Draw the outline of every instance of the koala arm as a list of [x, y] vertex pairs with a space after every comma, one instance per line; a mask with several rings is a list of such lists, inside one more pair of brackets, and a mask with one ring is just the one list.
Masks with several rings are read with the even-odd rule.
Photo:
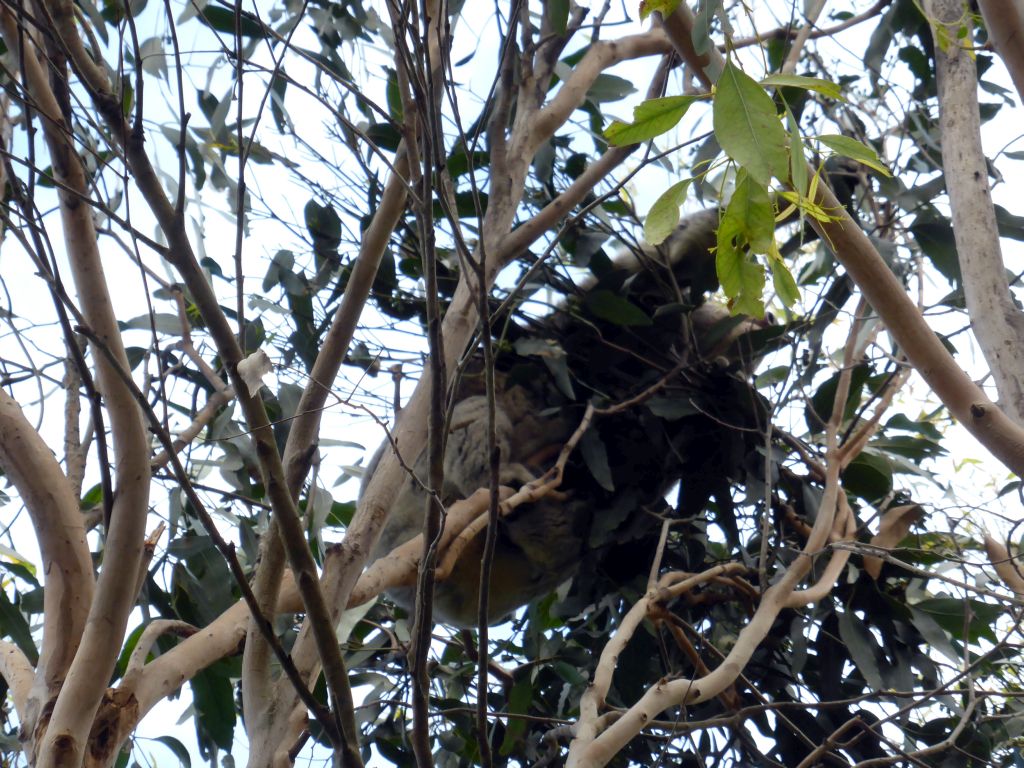
[[[446, 501], [466, 498], [475, 491], [489, 486], [490, 470], [490, 458], [488, 448], [488, 429], [487, 400], [485, 396], [480, 395], [467, 398], [457, 403], [454, 409], [444, 459], [445, 484], [444, 495]], [[534, 479], [533, 475], [520, 463], [512, 461], [513, 422], [503, 405], [499, 401], [496, 405], [495, 426], [496, 445], [500, 455], [499, 482], [503, 485], [520, 486]]]

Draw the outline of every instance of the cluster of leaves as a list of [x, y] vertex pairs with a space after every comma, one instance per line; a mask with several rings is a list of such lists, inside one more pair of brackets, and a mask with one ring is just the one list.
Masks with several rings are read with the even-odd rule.
[[[772, 355], [752, 386], [736, 359], [703, 359], [624, 417], [599, 420], [569, 470], [569, 482], [599, 505], [624, 486], [661, 487], [667, 475], [681, 482], [675, 505], [655, 510], [676, 520], [661, 559], [665, 568], [696, 572], [730, 559], [751, 566], [746, 579], [712, 585], [668, 607], [668, 619], [639, 633], [620, 658], [609, 704], [626, 708], [661, 676], [692, 676], [716, 665], [746, 624], [761, 591], [800, 546], [821, 497], [822, 479], [807, 470], [794, 444], [816, 456], [839, 381], [830, 371], [826, 333], [853, 293], [824, 243], [814, 247], [801, 219], [832, 216], [811, 203], [820, 178], [845, 189], [849, 209], [892, 207], [891, 220], [906, 222], [895, 241], [877, 241], [902, 277], [919, 252], [950, 285], [942, 305], [962, 309], [963, 301], [948, 219], [933, 201], [942, 190], [936, 121], [926, 102], [935, 95], [930, 34], [911, 0], [897, 0], [878, 18], [861, 72], [836, 78], [826, 71], [780, 76], [787, 40], [768, 42], [768, 75], [758, 82], [730, 61], [712, 96], [671, 96], [641, 103], [629, 124], [610, 121], [607, 107], [633, 90], [627, 79], [602, 74], [581, 108], [598, 150], [658, 138], [709, 102], [716, 132], [692, 152], [688, 177], [669, 186], [645, 219], [648, 242], [668, 239], [693, 194], [713, 204], [730, 192], [708, 261], [687, 263], [652, 282], [629, 279], [611, 263], [637, 231], [633, 208], [619, 196], [592, 197], [570, 215], [537, 253], [524, 253], [494, 301], [498, 365], [514, 379], [550, 381], [570, 414], [584, 403], [613, 404], [658, 382], [685, 351], [678, 330], [719, 284], [736, 312], [763, 315], [768, 272], [778, 304], [791, 309], [783, 323], [748, 336], [748, 357]], [[843, 753], [856, 760], [939, 743], [952, 732], [965, 705], [958, 670], [964, 663], [995, 688], [1018, 689], [1013, 652], [997, 630], [1003, 609], [981, 598], [965, 600], [918, 572], [887, 564], [874, 575], [855, 557], [849, 575], [827, 599], [807, 610], [782, 612], [734, 689], [702, 705], [668, 712], [620, 756], [619, 763], [701, 765], [726, 760], [796, 765], [845, 725]], [[307, 21], [284, 6], [273, 23], [211, 3], [187, 20], [226, 40], [241, 36], [246, 59], [311, 22], [317, 46], [291, 46], [269, 80], [270, 111], [276, 132], [302, 146], [302, 123], [288, 111], [300, 88], [288, 68], [314, 61], [318, 88], [362, 177], [323, 183], [271, 141], [247, 144], [246, 160], [290, 172], [306, 186], [298, 244], [274, 249], [252, 307], [263, 314], [248, 323], [247, 346], [274, 345], [281, 375], [263, 392], [282, 444], [302, 383], [348, 283], [357, 242], [383, 192], [373, 154], [360, 149], [367, 138], [384, 155], [397, 148], [401, 113], [393, 71], [384, 84], [386, 110], [357, 89], [334, 90], [354, 82], [343, 50], [359, 41], [381, 42], [375, 16], [358, 2], [314, 2]], [[569, 589], [530, 605], [488, 650], [509, 672], [484, 693], [490, 711], [506, 713], [490, 734], [498, 761], [508, 765], [558, 756], [554, 725], [573, 719], [595, 662], [626, 608], [644, 591], [657, 539], [654, 526], [624, 526], [638, 505], [656, 502], [649, 491], [615, 519], [595, 520], [593, 547]], [[231, 578], [172, 481], [167, 481], [172, 543], [150, 567], [143, 594], [143, 615], [206, 624], [238, 599]], [[878, 516], [933, 480], [919, 465], [945, 453], [938, 414], [892, 415], [841, 478], [865, 542]], [[346, 661], [369, 693], [359, 715], [368, 748], [399, 765], [412, 763], [402, 716], [406, 691], [394, 608], [382, 604], [357, 628]], [[210, 493], [224, 500], [216, 511], [237, 527], [238, 551], [252, 564], [266, 520], [266, 497], [250, 441], [231, 406], [224, 406], [190, 460], [196, 478], [215, 466]], [[213, 66], [192, 125], [168, 124], [161, 132], [169, 147], [182, 149], [196, 200], [221, 192], [240, 216], [256, 205], [227, 164], [241, 154], [229, 82], [217, 96]], [[473, 644], [465, 635], [440, 639], [435, 674], [436, 737], [442, 763], [465, 764], [478, 759], [471, 700], [477, 695]], [[380, 324], [418, 332], [425, 317], [422, 246], [411, 214], [394, 237], [370, 293]], [[975, 708], [952, 749], [921, 759], [928, 765], [988, 765], [1004, 759], [1022, 716], [1013, 700], [992, 697]], [[238, 662], [232, 658], [204, 671], [190, 681], [200, 744], [208, 756], [231, 748], [236, 725]], [[463, 231], [475, 233], [486, 204], [490, 157], [474, 143], [479, 124], [454, 141], [445, 158]], [[592, 158], [567, 131], [538, 153], [521, 213], [523, 222], [580, 176]], [[31, 570], [15, 560], [0, 562], [15, 598], [0, 590], [0, 627], [34, 660], [32, 624], [42, 608], [41, 586]], [[191, 417], [214, 390], [193, 360], [163, 343], [162, 350], [136, 348], [133, 364], [157, 359], [169, 383], [171, 409]], [[885, 149], [859, 116], [884, 114], [894, 66], [915, 84], [898, 123], [910, 146], [890, 178], [876, 157]], [[897, 370], [898, 349], [857, 361], [841, 433], [851, 434]], [[935, 532], [914, 536], [899, 558], [922, 569], [978, 548], [969, 537]], [[304, 497], [313, 548], [352, 517], [352, 501], [335, 502], [321, 489]], [[367, 326], [346, 362], [374, 374], [380, 357], [399, 359], [398, 350], [382, 351]], [[147, 75], [167, 78], [165, 39], [156, 36], [142, 43], [143, 60], [124, 59]], [[440, 250], [438, 264], [441, 299], [450, 299], [460, 270], [451, 253]], [[538, 319], [536, 296], [568, 302], [570, 321]], [[159, 340], [182, 331], [176, 315], [143, 318]], [[203, 260], [210, 275], [234, 285], [230, 253]], [[80, 1], [100, 30], [115, 29], [124, 17]], [[1002, 234], [1024, 240], [1023, 220], [1000, 212]], [[904, 731], [904, 745], [884, 740], [881, 717]], [[857, 138], [837, 134], [832, 115], [842, 110]], [[824, 156], [842, 155], [877, 171], [852, 170]], [[798, 435], [782, 434], [793, 413], [805, 415]], [[842, 98], [836, 80], [861, 95], [855, 108]], [[789, 217], [789, 241], [777, 243], [777, 219]], [[594, 283], [584, 296], [574, 285], [582, 269]], [[114, 184], [108, 209], [118, 210], [124, 193]], [[83, 510], [99, 504], [98, 487], [85, 494]], [[584, 54], [575, 50], [562, 63], [572, 68]], [[286, 618], [280, 624], [287, 644], [293, 628]]]

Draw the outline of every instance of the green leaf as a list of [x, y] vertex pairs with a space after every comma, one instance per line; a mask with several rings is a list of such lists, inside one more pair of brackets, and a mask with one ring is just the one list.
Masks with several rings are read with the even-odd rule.
[[389, 117], [397, 123], [403, 123], [404, 107], [398, 82], [397, 71], [392, 68], [386, 68], [387, 76], [385, 94]]
[[948, 658], [953, 664], [960, 664], [962, 659], [955, 649], [946, 633], [932, 615], [910, 604], [909, 608], [911, 622], [924, 638], [931, 649], [938, 651]]
[[[938, 597], [920, 601], [914, 606], [917, 610], [922, 611], [931, 617], [947, 632], [955, 639], [962, 642], [976, 642], [983, 637], [996, 643], [994, 625], [1003, 613], [1000, 606], [987, 604], [980, 601], [945, 597]], [[965, 625], [967, 630], [965, 638]]]
[[892, 490], [893, 482], [892, 466], [888, 460], [880, 455], [864, 451], [856, 457], [842, 473], [842, 485], [845, 490], [869, 502], [875, 502], [882, 498]]
[[274, 76], [271, 82], [270, 97], [270, 104], [271, 112], [276, 128], [283, 133], [290, 131], [290, 120], [285, 108], [285, 95], [289, 81], [282, 66]]
[[655, 416], [671, 421], [690, 416], [696, 415], [702, 412], [689, 397], [673, 397], [655, 396], [646, 402], [646, 406]]
[[739, 248], [749, 247], [755, 253], [768, 253], [773, 249], [775, 242], [774, 236], [775, 224], [772, 202], [767, 189], [745, 173], [741, 173], [734, 192], [726, 209], [721, 218], [718, 233], [719, 247], [723, 242], [728, 242]]
[[191, 768], [191, 757], [189, 751], [181, 741], [171, 736], [160, 736], [155, 739], [161, 743], [171, 751], [179, 761], [179, 764], [185, 768]]
[[611, 472], [606, 448], [595, 428], [589, 428], [583, 435], [580, 441], [580, 448], [581, 454], [587, 467], [598, 484], [607, 491], [614, 492], [615, 488]]
[[569, 12], [569, 0], [548, 0], [545, 6], [545, 14], [551, 29], [556, 34], [561, 35], [566, 32]]
[[633, 114], [634, 122], [629, 124], [615, 121], [604, 130], [605, 139], [615, 146], [626, 146], [649, 140], [670, 130], [679, 122], [693, 103], [704, 97], [683, 95], [647, 100], [636, 107]]
[[763, 266], [751, 259], [741, 251], [731, 246], [727, 248], [719, 247], [716, 256], [716, 269], [723, 290], [729, 298], [731, 307], [734, 312], [759, 317], [764, 316], [763, 294], [765, 282], [765, 272]]
[[767, 186], [773, 176], [784, 179], [788, 176], [788, 155], [786, 133], [777, 115], [775, 103], [761, 86], [730, 62], [727, 62], [716, 88], [713, 103], [713, 122], [715, 135], [725, 153], [762, 185]]
[[589, 101], [598, 103], [618, 101], [635, 92], [636, 89], [632, 81], [614, 75], [600, 74], [594, 81], [587, 93], [586, 97]]
[[307, 202], [304, 211], [306, 226], [315, 244], [331, 249], [337, 248], [340, 243], [341, 233], [341, 220], [332, 205], [322, 206], [312, 199]]
[[838, 615], [838, 622], [840, 635], [849, 652], [850, 656], [870, 687], [876, 691], [885, 689], [877, 658], [879, 651], [875, 640], [861, 619], [848, 610]]
[[600, 289], [589, 293], [585, 300], [586, 307], [597, 317], [621, 326], [648, 326], [652, 324], [652, 320], [636, 305], [608, 290]]
[[28, 623], [21, 612], [10, 600], [4, 590], [0, 590], [0, 632], [4, 636], [9, 637], [22, 651], [30, 663], [34, 666], [38, 663], [39, 657]]
[[842, 95], [841, 87], [838, 83], [825, 79], [789, 74], [773, 74], [761, 79], [761, 85], [765, 87], [793, 87], [817, 92], [827, 97], [846, 101]]
[[201, 749], [205, 747], [206, 752], [214, 745], [225, 750], [231, 750], [236, 719], [232, 684], [221, 671], [218, 664], [202, 671], [190, 681], [196, 713], [195, 722]]
[[[508, 710], [511, 715], [528, 715], [533, 698], [533, 687], [530, 675], [525, 674], [513, 685], [508, 698]], [[528, 722], [525, 717], [509, 717], [500, 751], [503, 756], [511, 754], [514, 750], [516, 744], [525, 734]]]
[[[209, 4], [199, 10], [199, 16], [201, 21], [215, 31], [234, 36], [236, 27], [235, 10]], [[247, 12], [241, 12], [239, 23], [240, 32], [243, 36], [252, 37], [269, 38], [271, 34], [258, 18]]]
[[142, 69], [146, 74], [153, 75], [166, 79], [168, 72], [165, 52], [162, 37], [151, 37], [141, 43], [139, 53]]
[[723, 290], [729, 298], [733, 312], [759, 317], [764, 315], [763, 297], [765, 282], [765, 268], [750, 256], [749, 251], [766, 253], [774, 249], [774, 217], [771, 200], [766, 189], [749, 175], [741, 171], [737, 185], [726, 211], [722, 215], [717, 234], [716, 271]]
[[805, 154], [804, 146], [797, 119], [787, 105], [786, 110], [787, 125], [790, 143], [790, 182], [800, 197], [806, 197], [808, 190], [808, 166]]
[[659, 245], [671, 234], [679, 223], [680, 217], [680, 207], [685, 200], [692, 180], [686, 179], [672, 185], [659, 196], [649, 211], [644, 223], [644, 238], [650, 245]]
[[893, 176], [882, 162], [874, 150], [862, 143], [852, 138], [841, 135], [822, 135], [817, 137], [819, 141], [829, 147], [835, 153], [852, 159], [875, 170], [887, 178]]
[[141, 315], [126, 321], [118, 321], [118, 325], [121, 330], [154, 330], [158, 333], [170, 335], [181, 335], [181, 319], [176, 315], [168, 313], [155, 313], [151, 315]]
[[799, 291], [795, 279], [785, 262], [780, 259], [770, 259], [770, 265], [774, 289], [779, 298], [787, 308], [794, 306], [800, 298]]

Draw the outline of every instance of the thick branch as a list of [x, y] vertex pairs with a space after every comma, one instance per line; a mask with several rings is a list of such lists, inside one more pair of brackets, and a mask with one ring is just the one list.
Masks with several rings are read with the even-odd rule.
[[348, 750], [355, 755], [357, 732], [354, 721], [352, 698], [343, 661], [330, 618], [330, 613], [320, 588], [316, 565], [309, 550], [295, 500], [288, 491], [283, 468], [266, 411], [260, 397], [249, 396], [236, 367], [242, 359], [242, 351], [211, 287], [197, 260], [186, 231], [184, 219], [167, 198], [146, 150], [141, 131], [130, 131], [123, 115], [120, 100], [112, 90], [103, 72], [94, 63], [85, 50], [75, 28], [72, 4], [66, 0], [52, 0], [54, 23], [68, 51], [77, 72], [89, 90], [94, 103], [115, 137], [122, 143], [126, 160], [139, 188], [169, 243], [168, 258], [184, 279], [207, 326], [228, 372], [251, 431], [265, 486], [273, 507], [314, 633], [331, 697], [336, 704]]
[[18, 718], [24, 720], [27, 715], [27, 705], [34, 675], [33, 667], [24, 654], [16, 645], [7, 641], [0, 641], [0, 674], [10, 690]]
[[[97, 382], [108, 412], [114, 441], [116, 492], [105, 550], [107, 566], [101, 573], [81, 641], [55, 705], [38, 765], [56, 765], [59, 761], [77, 762], [116, 660], [129, 613], [135, 602], [134, 580], [124, 579], [124, 573], [136, 573], [141, 560], [149, 492], [148, 441], [140, 414], [129, 392], [105, 360], [97, 360]], [[89, 192], [84, 170], [70, 140], [71, 132], [39, 61], [37, 51], [8, 7], [2, 9], [3, 34], [9, 49], [19, 52], [25, 85], [39, 113], [59, 192], [60, 209], [70, 264], [84, 319], [126, 368], [127, 361], [102, 266], [90, 207], [82, 203]], [[51, 10], [61, 27], [74, 24], [70, 3]], [[55, 637], [51, 642], [73, 643], [78, 635]]]
[[57, 692], [78, 646], [92, 600], [94, 587], [92, 564], [78, 501], [52, 452], [25, 417], [16, 401], [0, 389], [0, 467], [18, 490], [31, 519], [42, 558], [42, 571], [45, 575], [44, 604], [44, 631], [40, 670], [42, 683], [50, 694]]
[[[997, 458], [1018, 475], [1024, 472], [1024, 431], [1006, 415], [960, 367], [926, 322], [916, 306], [866, 235], [845, 211], [831, 190], [822, 182], [814, 202], [828, 211], [837, 219], [826, 223], [810, 219], [813, 226], [833, 250], [837, 258], [879, 316], [910, 362], [955, 417]], [[683, 3], [676, 12], [686, 30], [692, 30], [693, 17]], [[687, 34], [672, 38], [674, 44], [681, 46], [693, 45]]]
[[944, 174], [952, 212], [953, 226], [968, 311], [975, 334], [994, 376], [1002, 407], [1020, 426], [1024, 424], [1024, 315], [1016, 306], [1010, 292], [988, 180], [987, 164], [981, 145], [981, 125], [977, 94], [977, 71], [972, 52], [962, 47], [957, 29], [969, 24], [963, 3], [958, 0], [931, 0], [925, 4], [934, 30], [942, 30], [945, 34], [934, 33]]
[[529, 134], [524, 149], [531, 157], [537, 148], [565, 123], [576, 109], [583, 103], [587, 93], [598, 76], [607, 69], [621, 62], [653, 55], [665, 54], [672, 48], [662, 29], [655, 27], [644, 33], [612, 41], [601, 41], [594, 43], [573, 70], [572, 74], [562, 85], [558, 92], [544, 108], [540, 110], [532, 121], [532, 130]]
[[1019, 98], [1024, 99], [1024, 0], [979, 0], [978, 4], [983, 16], [990, 41], [1007, 68]]

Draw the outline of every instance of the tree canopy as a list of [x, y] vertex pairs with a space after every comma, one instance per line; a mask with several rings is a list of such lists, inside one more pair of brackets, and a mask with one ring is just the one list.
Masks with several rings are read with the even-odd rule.
[[628, 5], [568, 0], [498, 3], [296, 0], [269, 3], [10, 0], [2, 1], [0, 467], [4, 475], [0, 663], [5, 696], [4, 763], [49, 767], [192, 763], [182, 728], [148, 739], [138, 730], [183, 697], [201, 760], [278, 768], [303, 760], [340, 765], [1008, 766], [1021, 764], [1020, 510], [1024, 444], [1024, 318], [1019, 301], [1024, 214], [1014, 180], [1024, 63], [1024, 3], [891, 0], [848, 5], [657, 0]]

